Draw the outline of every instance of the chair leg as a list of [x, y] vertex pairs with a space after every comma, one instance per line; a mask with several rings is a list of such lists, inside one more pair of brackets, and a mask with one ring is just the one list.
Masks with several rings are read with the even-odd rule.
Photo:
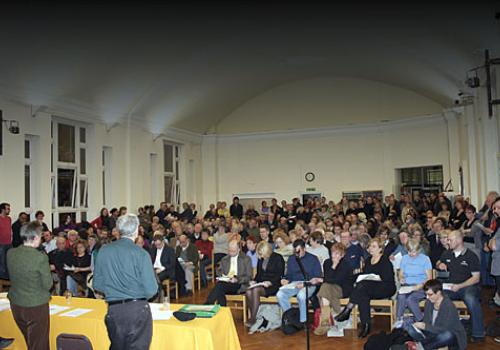
[[167, 290], [166, 294], [170, 302], [170, 280], [167, 280]]
[[243, 296], [243, 305], [242, 309], [243, 313], [243, 321], [245, 325], [247, 321], [247, 309], [246, 298], [247, 297]]
[[194, 291], [196, 290], [195, 285], [195, 275], [193, 271], [192, 284], [192, 290], [193, 296], [194, 296], [196, 292]]
[[179, 299], [179, 291], [178, 284], [179, 283], [175, 282], [175, 291], [176, 299]]

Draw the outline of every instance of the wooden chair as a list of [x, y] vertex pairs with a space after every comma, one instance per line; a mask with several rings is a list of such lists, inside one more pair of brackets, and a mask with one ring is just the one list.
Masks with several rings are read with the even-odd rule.
[[[383, 299], [379, 300], [373, 299], [370, 303], [371, 308], [383, 308], [379, 311], [375, 310], [371, 310], [371, 316], [390, 316], [390, 322], [391, 328], [394, 323], [396, 311], [395, 302], [391, 299]], [[358, 317], [358, 309], [357, 304], [353, 309], [351, 314], [353, 319], [353, 329], [357, 329]], [[341, 299], [341, 306], [345, 306], [349, 303], [349, 299]]]
[[162, 286], [165, 292], [169, 299], [170, 300], [171, 300], [170, 295], [172, 288], [175, 289], [175, 299], [178, 299], [179, 297], [179, 292], [178, 283], [176, 282], [173, 283], [173, 285], [171, 284], [169, 279], [167, 279], [162, 282]]
[[239, 294], [237, 295], [226, 295], [227, 307], [228, 307], [233, 310], [241, 310], [243, 314], [243, 322], [246, 323], [247, 321], [247, 311], [246, 298], [244, 294]]

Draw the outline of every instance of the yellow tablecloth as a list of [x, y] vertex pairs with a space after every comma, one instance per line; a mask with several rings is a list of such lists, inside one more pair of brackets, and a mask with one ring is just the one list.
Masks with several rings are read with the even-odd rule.
[[[150, 350], [166, 349], [171, 350], [237, 350], [241, 349], [231, 312], [228, 308], [221, 308], [217, 315], [210, 319], [197, 318], [191, 321], [185, 322], [179, 321], [173, 317], [169, 320], [153, 322], [153, 335]], [[110, 343], [104, 321], [104, 317], [107, 311], [107, 304], [101, 300], [78, 298], [72, 298], [71, 304], [67, 304], [65, 299], [61, 297], [53, 297], [51, 303], [73, 308], [83, 308], [92, 309], [92, 311], [76, 318], [51, 315], [50, 336], [51, 349], [56, 349], [56, 338], [60, 333], [82, 334], [88, 337], [92, 343], [94, 350], [102, 350], [109, 349]], [[0, 312], [0, 336], [6, 338], [16, 338], [15, 343], [7, 349], [26, 350], [26, 345], [24, 339], [15, 322], [10, 311]], [[172, 304], [171, 309], [175, 311], [183, 305]]]

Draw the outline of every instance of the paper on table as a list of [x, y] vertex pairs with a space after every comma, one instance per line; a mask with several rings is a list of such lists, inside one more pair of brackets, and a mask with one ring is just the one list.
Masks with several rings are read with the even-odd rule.
[[397, 254], [393, 256], [394, 258], [395, 259], [391, 261], [395, 269], [400, 269], [400, 267], [403, 255], [402, 257], [402, 255], [399, 251]]
[[49, 307], [49, 311], [50, 315], [54, 315], [63, 311], [70, 309], [70, 307], [68, 306], [63, 306], [51, 304]]
[[59, 314], [59, 316], [64, 317], [78, 317], [82, 315], [92, 311], [92, 309], [77, 308], [62, 314]]
[[203, 311], [210, 312], [214, 309], [214, 305], [189, 305], [185, 307], [185, 311], [193, 312], [198, 311]]
[[381, 279], [379, 275], [371, 273], [372, 274], [362, 274], [357, 277], [356, 282], [357, 283], [358, 283], [364, 280], [371, 281], [381, 281]]
[[173, 313], [171, 310], [165, 310], [163, 304], [153, 303], [149, 303], [153, 320], [168, 320], [172, 317]]
[[7, 310], [11, 309], [10, 308], [10, 301], [7, 299], [2, 299], [4, 300], [0, 300], [0, 312]]
[[408, 294], [414, 291], [413, 287], [411, 286], [401, 286], [398, 292], [400, 293], [398, 294]]

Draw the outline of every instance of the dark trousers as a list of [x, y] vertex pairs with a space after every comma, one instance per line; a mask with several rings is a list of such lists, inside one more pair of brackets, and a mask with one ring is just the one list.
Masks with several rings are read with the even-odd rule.
[[207, 300], [205, 304], [213, 304], [216, 302], [223, 307], [227, 305], [225, 294], [236, 294], [241, 286], [239, 283], [217, 282], [215, 286], [208, 295]]
[[498, 276], [494, 276], [496, 285], [496, 293], [500, 295], [500, 275]]
[[14, 320], [24, 336], [28, 350], [50, 350], [49, 341], [50, 320], [49, 311], [49, 305], [45, 304], [34, 307], [22, 307], [11, 303], [11, 308]]
[[390, 298], [395, 292], [395, 288], [394, 284], [384, 282], [366, 281], [362, 281], [356, 285], [351, 294], [350, 298], [350, 302], [358, 305], [359, 312], [360, 316], [360, 320], [362, 324], [366, 323], [370, 321], [370, 301], [373, 299], [381, 299]]
[[105, 318], [105, 323], [107, 327], [108, 335], [111, 341], [110, 350], [140, 350], [149, 349], [152, 337], [152, 317], [150, 307], [147, 301], [134, 301], [123, 304], [117, 304], [108, 306], [108, 312]]
[[446, 331], [438, 333], [434, 333], [427, 330], [421, 330], [425, 337], [418, 333], [414, 328], [410, 326], [408, 330], [409, 335], [416, 341], [421, 342], [422, 346], [427, 350], [438, 349], [444, 347], [453, 348], [457, 346], [457, 340], [455, 335], [451, 331]]
[[9, 280], [9, 277], [7, 265], [7, 252], [11, 247], [12, 249], [12, 245], [8, 244], [10, 245], [0, 245], [0, 279]]
[[216, 266], [224, 256], [228, 255], [224, 253], [215, 253], [214, 256], [214, 265]]

